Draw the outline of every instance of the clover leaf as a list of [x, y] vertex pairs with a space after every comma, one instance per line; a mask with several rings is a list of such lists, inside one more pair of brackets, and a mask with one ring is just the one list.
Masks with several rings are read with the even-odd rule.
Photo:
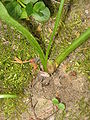
[[64, 104], [59, 102], [57, 98], [53, 98], [52, 101], [52, 103], [58, 107], [58, 109], [63, 110], [65, 109], [65, 105]]
[[30, 16], [33, 12], [33, 4], [31, 2], [27, 4], [26, 7], [26, 11], [28, 16]]
[[33, 12], [32, 17], [33, 15], [34, 19], [40, 22], [44, 22], [48, 20], [50, 17], [50, 13], [49, 9], [45, 6], [44, 2], [38, 2], [34, 5], [33, 10]]
[[9, 3], [6, 5], [6, 8], [8, 12], [13, 18], [17, 19], [21, 16], [22, 12], [21, 6], [15, 1], [13, 1]]
[[39, 0], [21, 0], [24, 4], [28, 4], [28, 3], [32, 2], [33, 4]]
[[54, 98], [53, 97], [52, 102], [54, 105], [58, 105], [59, 103], [58, 99]]
[[65, 109], [65, 105], [62, 103], [60, 103], [57, 105], [58, 109], [64, 110]]

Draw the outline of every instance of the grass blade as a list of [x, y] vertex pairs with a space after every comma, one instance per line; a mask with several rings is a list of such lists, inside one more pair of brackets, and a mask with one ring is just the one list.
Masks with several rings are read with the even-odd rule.
[[6, 22], [6, 24], [8, 24], [15, 28], [16, 30], [22, 33], [22, 35], [23, 35], [27, 38], [31, 45], [35, 50], [35, 52], [39, 54], [40, 58], [41, 61], [44, 68], [45, 68], [45, 64], [44, 60], [45, 62], [44, 58], [45, 60], [45, 56], [43, 52], [43, 51], [38, 43], [34, 37], [28, 30], [15, 20], [9, 15], [6, 9], [2, 3], [1, 1], [0, 4], [0, 19]]

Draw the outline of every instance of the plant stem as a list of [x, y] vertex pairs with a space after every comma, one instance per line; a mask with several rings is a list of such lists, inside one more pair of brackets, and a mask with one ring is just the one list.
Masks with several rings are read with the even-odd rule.
[[58, 27], [60, 21], [63, 8], [64, 4], [64, 0], [61, 0], [61, 2], [59, 8], [58, 14], [57, 14], [55, 23], [54, 27], [50, 40], [46, 53], [45, 60], [45, 71], [47, 71], [47, 62], [49, 54], [53, 40], [54, 37]]
[[27, 7], [19, 0], [16, 1], [24, 8]]
[[64, 59], [74, 50], [78, 47], [89, 38], [90, 38], [90, 28], [88, 28], [81, 36], [73, 41], [71, 45], [64, 50], [65, 51], [61, 53], [55, 60], [56, 67], [58, 67], [58, 65], [62, 62], [63, 62]]

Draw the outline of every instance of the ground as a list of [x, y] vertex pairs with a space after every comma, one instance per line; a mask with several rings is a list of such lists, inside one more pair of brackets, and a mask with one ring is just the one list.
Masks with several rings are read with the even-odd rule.
[[[52, 75], [45, 77], [41, 76], [41, 72], [39, 68], [35, 71], [30, 63], [18, 64], [13, 62], [15, 57], [16, 57], [22, 60], [28, 60], [33, 58], [37, 59], [39, 57], [35, 54], [33, 49], [25, 38], [19, 33], [11, 27], [0, 21], [0, 93], [13, 93], [18, 95], [17, 99], [0, 100], [0, 120], [12, 120], [10, 119], [17, 120], [90, 120], [90, 93], [90, 80], [89, 82], [90, 76], [89, 77], [90, 68], [89, 57], [90, 49], [89, 51], [90, 42], [89, 40], [77, 49], [70, 54], [67, 58], [58, 68]], [[50, 55], [50, 59], [55, 59], [57, 55], [61, 53], [72, 41], [73, 39], [78, 37], [86, 28], [90, 26], [90, 4], [89, 0], [79, 0], [81, 1], [74, 0], [73, 5], [72, 3], [68, 14], [66, 18], [63, 17], [61, 22], [57, 33], [55, 37], [55, 41], [52, 47], [52, 50]], [[38, 42], [41, 44], [44, 52], [48, 44], [49, 39], [53, 29], [56, 14], [52, 12], [52, 16], [48, 22], [44, 24], [32, 23], [33, 20], [27, 22], [27, 26], [34, 36], [38, 38]], [[52, 104], [52, 99], [57, 96], [63, 104], [64, 103], [66, 107], [64, 111], [58, 110], [57, 107]], [[53, 3], [54, 7], [58, 6], [58, 2]], [[67, 1], [64, 7], [67, 8]], [[24, 20], [22, 24], [26, 25]], [[55, 8], [55, 13], [57, 10]], [[39, 41], [44, 40], [41, 42]]]

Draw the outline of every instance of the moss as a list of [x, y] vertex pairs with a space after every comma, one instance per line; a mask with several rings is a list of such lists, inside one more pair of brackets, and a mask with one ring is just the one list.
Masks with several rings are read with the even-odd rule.
[[12, 116], [16, 114], [17, 117], [19, 113], [19, 118], [21, 113], [26, 109], [26, 103], [22, 101], [24, 100], [22, 99], [27, 99], [27, 96], [31, 96], [30, 95], [29, 91], [28, 94], [28, 95], [25, 93], [26, 88], [27, 89], [30, 82], [32, 78], [32, 65], [31, 67], [30, 63], [21, 64], [15, 63], [13, 62], [15, 57], [16, 57], [22, 60], [28, 60], [36, 56], [33, 49], [32, 48], [26, 39], [20, 34], [8, 26], [4, 24], [6, 23], [1, 22], [2, 24], [0, 32], [1, 32], [0, 37], [0, 94], [6, 93], [13, 94], [17, 94], [19, 96], [18, 99], [13, 100], [11, 99], [4, 100], [0, 100], [0, 107], [5, 114], [6, 118], [11, 117], [10, 120], [12, 117]]

